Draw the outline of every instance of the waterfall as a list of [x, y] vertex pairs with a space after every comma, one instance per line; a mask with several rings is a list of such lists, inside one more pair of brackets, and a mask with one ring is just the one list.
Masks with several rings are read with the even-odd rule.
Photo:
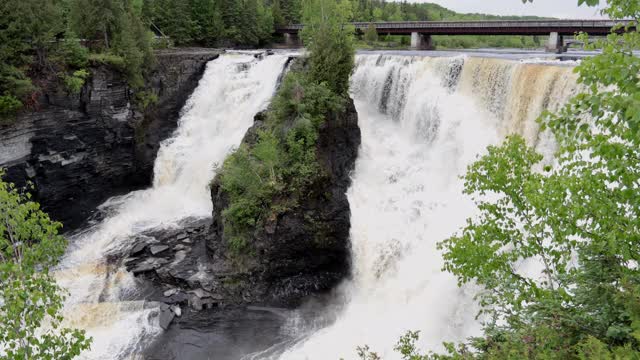
[[161, 331], [157, 320], [158, 306], [153, 304], [135, 300], [137, 291], [135, 278], [123, 268], [120, 262], [108, 260], [122, 255], [132, 245], [129, 240], [131, 236], [146, 230], [175, 227], [184, 218], [210, 216], [212, 209], [208, 185], [214, 176], [214, 164], [220, 164], [233, 147], [239, 144], [246, 131], [253, 124], [253, 116], [265, 107], [272, 96], [288, 55], [272, 55], [259, 60], [250, 54], [228, 54], [210, 62], [197, 88], [184, 108], [177, 129], [171, 138], [162, 143], [155, 163], [153, 187], [108, 200], [101, 208], [108, 216], [98, 224], [75, 235], [70, 240], [71, 245], [55, 274], [58, 282], [70, 292], [64, 310], [66, 325], [85, 329], [93, 339], [91, 350], [81, 354], [83, 359], [112, 359], [135, 358], [146, 343]]
[[576, 90], [576, 79], [570, 66], [529, 63], [519, 61], [469, 57], [435, 58], [377, 55], [360, 55], [352, 79], [352, 93], [358, 112], [363, 142], [348, 195], [351, 208], [352, 276], [337, 292], [337, 304], [327, 311], [330, 325], [316, 328], [298, 328], [304, 335], [279, 358], [284, 359], [354, 359], [356, 347], [367, 344], [386, 360], [400, 359], [393, 349], [399, 337], [409, 330], [420, 330], [419, 349], [440, 351], [442, 341], [462, 341], [471, 336], [480, 334], [481, 324], [475, 318], [478, 308], [473, 299], [474, 286], [458, 287], [454, 276], [441, 271], [443, 261], [435, 244], [455, 233], [476, 210], [472, 201], [462, 193], [463, 183], [460, 178], [469, 164], [491, 144], [498, 144], [507, 134], [518, 133], [549, 159], [555, 150], [554, 141], [549, 134], [541, 132], [535, 120], [544, 109], [557, 110]]

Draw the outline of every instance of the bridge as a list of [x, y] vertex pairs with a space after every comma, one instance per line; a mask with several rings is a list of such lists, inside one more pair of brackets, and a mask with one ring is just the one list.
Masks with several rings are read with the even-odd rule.
[[[635, 21], [589, 20], [499, 20], [497, 21], [418, 21], [396, 22], [356, 22], [352, 23], [357, 32], [362, 32], [370, 26], [374, 26], [378, 34], [384, 35], [388, 34], [395, 35], [411, 35], [411, 48], [416, 49], [434, 49], [431, 35], [549, 35], [549, 40], [546, 46], [547, 51], [554, 52], [563, 52], [567, 50], [564, 41], [564, 36], [572, 36], [580, 32], [584, 32], [594, 36], [605, 35], [609, 34], [614, 27], [619, 25], [635, 27]], [[298, 34], [305, 25], [299, 24], [291, 25], [277, 28], [275, 33], [284, 34], [286, 42], [290, 45], [299, 44]]]

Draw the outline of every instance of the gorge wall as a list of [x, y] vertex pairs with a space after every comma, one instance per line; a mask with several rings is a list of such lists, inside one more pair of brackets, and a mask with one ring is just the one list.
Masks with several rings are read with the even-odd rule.
[[157, 54], [156, 63], [147, 80], [147, 89], [158, 95], [158, 102], [144, 111], [139, 111], [133, 101], [133, 93], [122, 74], [103, 65], [96, 65], [91, 68], [91, 76], [78, 95], [70, 95], [57, 84], [45, 85], [38, 96], [36, 111], [20, 113], [11, 125], [0, 125], [0, 167], [6, 169], [5, 180], [24, 186], [28, 181], [34, 184], [34, 197], [53, 218], [64, 223], [67, 228], [73, 228], [81, 224], [99, 204], [112, 195], [150, 184], [155, 156], [160, 142], [176, 128], [180, 110], [202, 76], [207, 62], [219, 56], [217, 51], [194, 50], [177, 52], [162, 52]]

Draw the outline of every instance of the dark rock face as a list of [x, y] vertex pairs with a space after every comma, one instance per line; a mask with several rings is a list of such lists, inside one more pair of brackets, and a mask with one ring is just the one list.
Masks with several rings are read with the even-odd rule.
[[20, 114], [12, 125], [0, 125], [0, 167], [6, 168], [5, 180], [24, 186], [28, 180], [34, 183], [34, 197], [54, 219], [62, 221], [67, 229], [80, 225], [98, 205], [111, 196], [150, 184], [155, 156], [160, 141], [168, 137], [176, 127], [180, 109], [196, 86], [208, 61], [218, 56], [216, 51], [193, 51], [189, 52], [158, 54], [156, 67], [149, 78], [149, 89], [159, 94], [159, 103], [143, 114], [136, 110], [125, 78], [118, 72], [103, 66], [92, 68], [90, 78], [79, 95], [70, 95], [54, 84], [45, 87], [39, 97], [37, 111]]
[[[318, 159], [326, 175], [314, 184], [305, 198], [299, 200], [299, 206], [268, 220], [254, 232], [251, 242], [252, 253], [239, 259], [228, 247], [224, 235], [222, 212], [228, 205], [228, 199], [217, 178], [212, 184], [213, 220], [207, 245], [217, 272], [226, 276], [225, 281], [220, 282], [222, 297], [233, 303], [249, 303], [291, 307], [299, 305], [303, 299], [311, 295], [329, 291], [349, 273], [349, 249], [350, 211], [346, 193], [350, 180], [350, 173], [354, 166], [360, 144], [360, 135], [355, 108], [351, 100], [342, 113], [331, 115], [320, 129], [317, 150]], [[244, 139], [245, 143], [255, 141], [256, 133], [263, 125], [260, 114]]]

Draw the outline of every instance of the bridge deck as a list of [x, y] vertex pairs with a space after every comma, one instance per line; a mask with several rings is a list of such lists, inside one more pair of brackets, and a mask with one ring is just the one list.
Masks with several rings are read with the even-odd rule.
[[[432, 35], [547, 35], [552, 32], [556, 32], [562, 35], [573, 35], [579, 32], [584, 32], [594, 35], [607, 35], [615, 25], [621, 24], [634, 26], [635, 22], [629, 21], [595, 20], [498, 20], [496, 21], [430, 21], [398, 22], [352, 22], [356, 29], [363, 31], [372, 23], [379, 34], [389, 34], [406, 35], [414, 32]], [[305, 26], [301, 24], [295, 24], [276, 29], [276, 33], [297, 33]]]

